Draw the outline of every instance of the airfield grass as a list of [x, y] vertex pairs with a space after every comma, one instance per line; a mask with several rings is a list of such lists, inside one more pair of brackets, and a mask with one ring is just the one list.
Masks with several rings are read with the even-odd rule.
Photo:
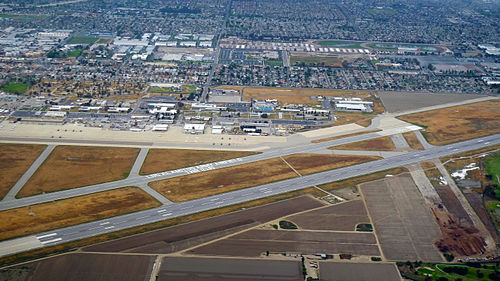
[[3, 198], [41, 153], [46, 147], [45, 145], [19, 144], [0, 144], [0, 199]]
[[361, 126], [366, 127], [370, 125], [372, 121], [372, 120], [376, 115], [374, 114], [358, 112], [334, 112], [335, 118], [336, 116], [336, 120], [333, 124], [334, 126], [348, 124], [355, 123]]
[[411, 148], [417, 150], [423, 150], [424, 148], [423, 146], [418, 139], [414, 132], [410, 131], [412, 132], [406, 132], [402, 134], [405, 139]]
[[18, 195], [20, 197], [25, 197], [48, 192], [52, 192], [122, 179], [128, 176], [139, 150], [135, 148], [107, 147], [64, 146], [59, 146], [58, 145], [21, 190]]
[[317, 41], [316, 43], [321, 46], [339, 48], [363, 48], [361, 45], [362, 42], [347, 41], [329, 40], [325, 40], [321, 41]]
[[297, 175], [290, 167], [279, 158], [270, 159], [219, 169], [157, 181], [150, 183], [151, 187], [172, 201], [177, 202], [181, 202], [236, 190], [244, 188], [296, 177]]
[[377, 130], [373, 130], [360, 132], [348, 134], [337, 136], [324, 138], [311, 141], [313, 143], [319, 143], [334, 140], [339, 139], [356, 136], [370, 133], [382, 131], [383, 130], [378, 129]]
[[496, 184], [500, 186], [500, 154], [496, 154], [489, 157], [485, 163], [487, 173], [492, 176], [492, 178], [496, 183]]
[[112, 217], [118, 215], [160, 206], [161, 204], [148, 194], [136, 187], [127, 187], [118, 189], [71, 198], [57, 201], [2, 211], [0, 213], [0, 240], [10, 239], [16, 237], [23, 236], [87, 222]]
[[374, 151], [394, 151], [396, 148], [393, 142], [389, 136], [377, 138], [351, 143], [331, 147], [328, 149], [339, 150], [351, 150]]
[[151, 187], [172, 201], [179, 202], [210, 196], [218, 194], [296, 177], [299, 175], [288, 165], [290, 165], [302, 175], [305, 175], [379, 159], [378, 157], [350, 156], [311, 154], [294, 154], [283, 157], [283, 160], [279, 158], [275, 158], [219, 169], [157, 181], [150, 183]]
[[425, 128], [422, 132], [429, 143], [436, 145], [442, 145], [471, 139], [498, 133], [500, 132], [500, 100], [491, 100], [488, 101], [453, 107], [401, 116], [397, 117], [404, 121], [419, 125]]
[[139, 174], [143, 175], [193, 166], [231, 159], [257, 154], [259, 152], [237, 151], [227, 151], [205, 150], [172, 149], [150, 149], [141, 169]]

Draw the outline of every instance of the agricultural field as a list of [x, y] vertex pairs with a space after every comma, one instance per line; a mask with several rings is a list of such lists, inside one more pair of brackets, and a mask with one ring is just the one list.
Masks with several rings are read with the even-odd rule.
[[71, 253], [36, 261], [13, 267], [0, 271], [0, 280], [19, 281], [69, 281], [67, 280], [78, 281], [96, 280], [103, 281], [113, 281], [117, 280], [124, 281], [149, 280], [155, 259], [156, 257], [135, 255], [114, 255]]
[[326, 281], [349, 280], [359, 280], [382, 281], [400, 281], [401, 279], [397, 268], [394, 264], [384, 263], [351, 263], [329, 262], [320, 262], [320, 279]]
[[374, 151], [394, 151], [396, 148], [393, 142], [389, 136], [385, 136], [387, 137], [382, 137], [351, 143], [331, 147], [328, 149], [337, 150], [351, 150]]
[[0, 144], [0, 199], [4, 197], [31, 165], [45, 148], [45, 145], [17, 144]]
[[20, 197], [25, 197], [48, 192], [52, 192], [122, 179], [127, 177], [138, 154], [139, 149], [133, 148], [105, 147], [65, 146], [57, 146], [26, 184], [21, 190], [18, 195]]
[[161, 204], [149, 195], [140, 189], [135, 187], [128, 187], [92, 194], [41, 204], [7, 210], [0, 212], [0, 219], [3, 223], [0, 226], [0, 240], [4, 240], [16, 237], [23, 236], [87, 222], [160, 206]]
[[223, 151], [201, 150], [173, 149], [150, 149], [141, 169], [139, 174], [145, 175], [170, 170], [210, 163], [257, 154], [256, 152], [236, 151]]
[[500, 108], [500, 100], [493, 100], [476, 103], [423, 112], [407, 115], [397, 117], [402, 120], [419, 126], [425, 128], [422, 132], [429, 143], [436, 145], [442, 145], [480, 137], [488, 135], [495, 134], [500, 132], [500, 111], [497, 109]]
[[170, 200], [177, 202], [186, 201], [240, 189], [295, 177], [298, 175], [284, 162], [279, 158], [264, 160], [246, 164], [178, 177], [149, 183], [151, 187], [165, 196]]
[[293, 167], [296, 171], [302, 175], [306, 175], [310, 174], [339, 168], [362, 163], [377, 160], [382, 158], [374, 156], [361, 156], [339, 155], [311, 154], [291, 154], [293, 155], [284, 156], [283, 159]]
[[23, 94], [27, 92], [30, 86], [31, 85], [21, 82], [9, 82], [1, 87], [0, 90], [6, 92], [14, 94]]
[[326, 40], [322, 41], [318, 41], [315, 43], [321, 46], [337, 48], [364, 48], [361, 46], [362, 42], [348, 41], [327, 40]]
[[477, 264], [463, 265], [441, 264], [432, 264], [410, 263], [405, 263], [397, 264], [402, 275], [413, 280], [429, 280], [433, 281], [446, 280], [480, 281], [493, 280], [499, 280], [500, 276], [499, 271], [500, 267], [496, 266], [493, 264], [483, 264], [485, 265]]
[[412, 132], [406, 132], [402, 134], [405, 139], [410, 147], [411, 148], [415, 150], [424, 150], [424, 148], [420, 141], [418, 139], [414, 132], [410, 131]]
[[98, 244], [84, 248], [83, 251], [112, 252], [128, 252], [145, 253], [149, 254], [154, 253], [170, 253], [178, 251], [228, 235], [256, 225], [264, 223], [292, 214], [324, 206], [324, 203], [309, 196], [301, 196], [295, 198], [255, 207], [247, 208], [240, 208], [228, 214], [219, 215], [173, 226], [150, 232]]

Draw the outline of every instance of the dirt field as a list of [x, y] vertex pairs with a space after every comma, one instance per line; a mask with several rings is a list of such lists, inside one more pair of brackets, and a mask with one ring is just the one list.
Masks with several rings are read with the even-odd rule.
[[254, 225], [264, 223], [285, 216], [295, 213], [323, 206], [323, 203], [308, 196], [299, 197], [249, 209], [219, 216], [196, 221], [159, 230], [137, 235], [84, 248], [85, 251], [116, 252], [159, 253], [169, 253], [177, 251], [226, 235], [240, 227], [250, 227]]
[[383, 137], [362, 141], [331, 147], [328, 149], [351, 150], [374, 151], [394, 151], [396, 148], [392, 140], [389, 136], [385, 136], [387, 137]]
[[400, 112], [422, 108], [437, 105], [461, 101], [483, 97], [481, 95], [461, 94], [444, 94], [404, 92], [378, 92], [378, 93], [387, 111], [391, 113]]
[[319, 143], [334, 140], [339, 139], [361, 135], [376, 132], [382, 131], [380, 130], [369, 130], [371, 131], [366, 131], [355, 133], [343, 135], [332, 137], [324, 138], [311, 141], [313, 143]]
[[293, 154], [282, 157], [296, 170], [302, 175], [305, 175], [338, 168], [362, 163], [377, 160], [382, 158], [374, 156], [360, 156], [338, 155], [312, 154]]
[[331, 254], [348, 253], [356, 255], [363, 255], [376, 256], [380, 255], [375, 237], [372, 233], [351, 232], [347, 233], [343, 232], [328, 232], [273, 230], [269, 230], [253, 229], [222, 240], [187, 251], [186, 254], [209, 255], [238, 256], [245, 257], [256, 257], [267, 251], [274, 253], [297, 252], [306, 254], [325, 253]]
[[400, 175], [400, 176], [385, 178], [385, 179], [362, 184], [360, 190], [366, 202], [368, 211], [373, 221], [375, 231], [381, 245], [382, 250], [387, 259], [402, 261], [411, 260], [434, 261], [443, 261], [439, 251], [432, 245], [436, 240], [441, 237], [441, 232], [423, 198], [417, 187], [409, 175]]
[[3, 198], [35, 160], [46, 147], [45, 145], [17, 144], [0, 144], [0, 199]]
[[225, 168], [194, 174], [163, 180], [150, 183], [150, 186], [171, 200], [176, 202], [185, 201], [217, 194], [272, 182], [286, 179], [298, 176], [290, 167], [279, 158], [271, 159]]
[[149, 280], [151, 271], [156, 257], [147, 256], [121, 255], [109, 255], [89, 254], [75, 253], [55, 257], [36, 262], [30, 263], [12, 268], [9, 268], [10, 271], [23, 270], [28, 270], [29, 272], [26, 277], [22, 279], [18, 279], [18, 281], [82, 281], [92, 280], [107, 281], [117, 281], [115, 280], [126, 281]]
[[483, 102], [453, 107], [430, 111], [406, 115], [397, 118], [420, 126], [426, 128], [422, 132], [430, 144], [438, 145], [442, 145], [465, 140], [498, 133], [500, 133], [500, 100], [492, 100]]
[[268, 281], [277, 280], [295, 281], [304, 280], [302, 273], [302, 267], [300, 261], [255, 260], [249, 259], [191, 258], [177, 257], [168, 257], [163, 260], [160, 270], [158, 281], [182, 280], [203, 281], [207, 281], [260, 280]]
[[69, 146], [57, 146], [33, 176], [20, 191], [18, 197], [25, 197], [47, 192], [51, 192], [111, 181], [117, 180], [125, 178], [132, 167], [139, 150], [135, 148], [99, 147]]
[[347, 231], [354, 231], [357, 224], [362, 223], [370, 223], [364, 204], [362, 200], [353, 200], [347, 202], [296, 215], [288, 217], [287, 220], [291, 221], [301, 229], [312, 230], [324, 230]]
[[164, 171], [171, 170], [214, 162], [257, 154], [256, 152], [236, 151], [221, 151], [199, 150], [169, 149], [150, 149], [139, 174], [143, 175], [155, 173]]
[[442, 200], [446, 208], [454, 217], [458, 225], [469, 227], [473, 226], [472, 221], [453, 192], [448, 185], [433, 184], [439, 196]]
[[405, 138], [408, 144], [412, 149], [419, 150], [424, 150], [424, 148], [423, 146], [418, 139], [414, 132], [407, 132], [402, 134], [404, 138]]
[[321, 262], [319, 267], [320, 269], [320, 279], [326, 281], [339, 281], [343, 280], [360, 281], [364, 280], [377, 281], [400, 281], [401, 279], [397, 268], [394, 264], [380, 263], [355, 263]]
[[110, 217], [126, 213], [157, 207], [161, 204], [139, 188], [131, 187], [119, 189], [103, 192], [47, 203], [3, 211], [0, 212], [0, 240], [37, 233], [49, 230], [96, 220]]

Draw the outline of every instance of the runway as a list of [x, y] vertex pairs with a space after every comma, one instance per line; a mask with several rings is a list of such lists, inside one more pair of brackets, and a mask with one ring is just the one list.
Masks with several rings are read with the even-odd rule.
[[[318, 185], [376, 172], [451, 155], [494, 145], [500, 144], [500, 134], [494, 135], [448, 145], [430, 148], [426, 150], [397, 155], [379, 160], [295, 178], [253, 187], [217, 195], [185, 202], [172, 204], [143, 211], [59, 229], [6, 241], [0, 243], [0, 257], [24, 251], [29, 249], [19, 250], [23, 248], [19, 243], [24, 243], [28, 239], [33, 240], [34, 236], [41, 244], [38, 248], [60, 244], [98, 235], [173, 218], [249, 201]], [[137, 177], [134, 181], [143, 181], [145, 177]], [[33, 243], [29, 243], [30, 249], [37, 246]], [[310, 149], [317, 147], [312, 145]]]

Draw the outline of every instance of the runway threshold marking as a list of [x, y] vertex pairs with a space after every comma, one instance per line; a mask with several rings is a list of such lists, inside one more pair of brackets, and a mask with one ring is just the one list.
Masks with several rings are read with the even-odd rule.
[[48, 234], [40, 236], [34, 236], [38, 239], [40, 239], [50, 237], [57, 235], [57, 233], [51, 233], [49, 234]]

